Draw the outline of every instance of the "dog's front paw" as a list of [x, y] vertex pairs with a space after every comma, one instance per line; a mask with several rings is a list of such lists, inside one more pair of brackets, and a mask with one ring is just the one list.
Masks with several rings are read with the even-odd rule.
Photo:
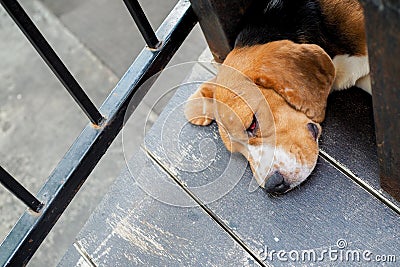
[[210, 99], [203, 97], [198, 97], [194, 93], [188, 100], [188, 101], [185, 106], [184, 113], [187, 120], [191, 123], [196, 125], [205, 126], [210, 124], [213, 120], [212, 107], [209, 106], [212, 104]]
[[190, 96], [185, 105], [184, 109], [184, 113], [187, 120], [191, 123], [196, 125], [205, 126], [210, 124], [214, 120], [213, 101], [213, 89], [214, 85], [211, 83], [215, 82], [215, 78], [207, 82], [202, 84], [193, 95]]
[[195, 125], [204, 126], [209, 125], [213, 120], [209, 118], [204, 117], [201, 117], [197, 118], [189, 120], [189, 122]]

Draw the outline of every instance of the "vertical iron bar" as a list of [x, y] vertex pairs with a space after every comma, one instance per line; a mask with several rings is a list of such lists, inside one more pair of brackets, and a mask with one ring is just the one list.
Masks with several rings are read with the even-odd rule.
[[160, 42], [157, 38], [152, 28], [143, 11], [143, 10], [137, 0], [124, 0], [124, 2], [128, 10], [133, 18], [143, 37], [148, 47], [154, 49], [158, 48]]
[[88, 117], [92, 123], [98, 125], [102, 122], [103, 118], [99, 111], [94, 105], [81, 87], [43, 36], [26, 13], [17, 0], [0, 0], [0, 2], [8, 13], [19, 27], [40, 55], [67, 90]]
[[253, 2], [257, 0], [232, 0], [228, 1], [220, 0], [190, 0], [193, 9], [199, 20], [199, 23], [205, 37], [208, 45], [216, 61], [222, 63], [226, 56], [231, 50], [241, 25], [241, 21]]
[[366, 17], [366, 27], [368, 43], [369, 59], [371, 69], [372, 91], [372, 95], [374, 114], [378, 157], [380, 169], [380, 182], [383, 189], [399, 201], [400, 201], [400, 107], [400, 60], [400, 49], [399, 45], [400, 41], [400, 1], [383, 0], [379, 1], [371, 0], [362, 0]]
[[0, 166], [0, 183], [5, 187], [14, 195], [19, 199], [32, 210], [38, 213], [43, 206], [43, 204], [36, 198], [26, 189], [17, 181], [4, 169]]

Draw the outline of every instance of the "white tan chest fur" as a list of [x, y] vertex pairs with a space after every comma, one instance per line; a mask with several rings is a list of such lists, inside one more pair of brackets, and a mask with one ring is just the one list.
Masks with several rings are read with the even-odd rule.
[[369, 64], [367, 55], [362, 56], [337, 55], [332, 60], [335, 67], [336, 73], [335, 79], [332, 90], [340, 90], [349, 88], [353, 86], [356, 86], [362, 89], [371, 94], [371, 87], [369, 73]]

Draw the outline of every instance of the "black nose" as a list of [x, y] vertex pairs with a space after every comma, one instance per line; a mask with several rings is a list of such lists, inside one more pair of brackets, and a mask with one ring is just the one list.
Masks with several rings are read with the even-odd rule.
[[289, 184], [285, 182], [284, 178], [279, 172], [275, 172], [266, 182], [265, 186], [265, 190], [269, 193], [283, 193], [290, 189], [290, 185]]

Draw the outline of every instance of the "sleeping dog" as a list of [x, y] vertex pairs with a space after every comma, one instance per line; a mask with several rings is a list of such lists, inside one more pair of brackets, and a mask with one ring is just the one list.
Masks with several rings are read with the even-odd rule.
[[284, 193], [302, 183], [310, 174], [316, 165], [318, 154], [318, 139], [321, 133], [320, 123], [324, 120], [327, 98], [331, 91], [357, 86], [371, 93], [363, 11], [357, 0], [267, 0], [255, 5], [237, 37], [234, 48], [227, 56], [214, 79], [201, 85], [191, 97], [185, 107], [185, 116], [194, 125], [207, 125], [216, 119], [221, 137], [228, 150], [242, 153], [248, 160], [257, 183], [269, 193]]

